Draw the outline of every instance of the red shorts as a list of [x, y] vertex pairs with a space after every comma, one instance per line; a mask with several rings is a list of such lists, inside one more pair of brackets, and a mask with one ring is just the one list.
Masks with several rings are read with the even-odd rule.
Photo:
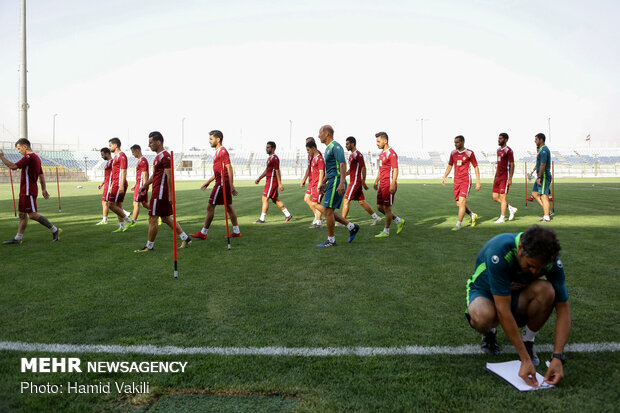
[[113, 202], [122, 203], [124, 200], [125, 195], [127, 191], [128, 185], [127, 181], [124, 184], [124, 192], [119, 194], [118, 190], [119, 188], [114, 186], [109, 190], [107, 201], [109, 202]]
[[322, 198], [323, 198], [323, 194], [321, 194], [318, 190], [316, 186], [314, 186], [311, 190], [311, 198], [312, 202], [316, 203], [320, 203]]
[[305, 192], [305, 193], [310, 195], [311, 193], [311, 188], [309, 184]]
[[107, 201], [108, 199], [108, 194], [109, 184], [106, 182], [104, 186], [101, 200], [103, 201]]
[[143, 204], [147, 202], [149, 198], [148, 197], [148, 189], [144, 195], [140, 195], [140, 187], [136, 186], [134, 189], [133, 201], [136, 202], [143, 203]]
[[19, 200], [18, 211], [26, 213], [37, 212], [37, 210], [36, 197], [31, 195], [24, 195], [20, 194], [19, 196]]
[[396, 191], [395, 192], [394, 194], [391, 194], [388, 185], [382, 186], [380, 185], [377, 191], [377, 205], [391, 206], [393, 203]]
[[455, 201], [458, 201], [460, 197], [462, 197], [467, 198], [470, 190], [471, 185], [471, 181], [465, 181], [461, 182], [455, 182], [454, 185], [454, 193]]
[[503, 194], [507, 194], [509, 190], [509, 188], [507, 184], [508, 179], [507, 175], [503, 177], [496, 177], [493, 184], [493, 193]]
[[365, 200], [365, 195], [364, 197], [363, 189], [361, 184], [353, 186], [349, 186], [346, 193], [345, 194], [345, 199], [352, 200], [358, 200], [360, 201]]
[[271, 183], [267, 182], [264, 188], [263, 195], [264, 196], [275, 201], [278, 200], [279, 192], [278, 194], [278, 189], [277, 180], [273, 180], [275, 181]]
[[148, 215], [153, 216], [166, 217], [172, 215], [172, 205], [170, 201], [166, 199], [159, 199], [152, 197], [149, 204]]
[[[224, 205], [223, 186], [220, 184], [216, 184], [212, 190], [209, 199], [208, 203], [214, 205]], [[232, 195], [230, 185], [228, 181], [225, 188], [226, 190], [226, 205], [232, 205], [233, 201], [232, 200]]]

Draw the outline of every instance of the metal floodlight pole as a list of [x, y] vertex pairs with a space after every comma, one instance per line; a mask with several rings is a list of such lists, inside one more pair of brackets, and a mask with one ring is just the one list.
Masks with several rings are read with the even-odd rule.
[[27, 61], [26, 38], [26, 0], [22, 0], [21, 5], [21, 36], [20, 40], [21, 46], [21, 57], [19, 69], [20, 73], [20, 84], [19, 107], [19, 117], [20, 123], [19, 134], [20, 138], [28, 139], [28, 129], [27, 112], [29, 105], [27, 102]]
[[423, 150], [423, 127], [425, 119], [427, 122], [429, 119], [420, 118], [415, 121], [419, 121], [421, 125], [421, 146]]

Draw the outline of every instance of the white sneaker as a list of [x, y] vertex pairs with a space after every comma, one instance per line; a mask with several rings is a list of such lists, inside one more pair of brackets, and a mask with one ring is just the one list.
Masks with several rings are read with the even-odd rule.
[[376, 217], [378, 218], [373, 218], [373, 220], [371, 224], [371, 226], [376, 226], [380, 221], [381, 223], [381, 217]]
[[508, 220], [511, 221], [513, 220], [515, 215], [518, 211], [518, 210], [519, 209], [514, 207], [509, 209], [509, 216]]
[[506, 223], [505, 222], [505, 218], [503, 217], [501, 217], [494, 222], [496, 224]]

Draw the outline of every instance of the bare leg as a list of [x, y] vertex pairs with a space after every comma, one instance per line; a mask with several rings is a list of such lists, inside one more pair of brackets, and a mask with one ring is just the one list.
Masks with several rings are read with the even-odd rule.
[[342, 213], [342, 217], [346, 218], [348, 214], [350, 205], [350, 200], [346, 198], [343, 200]]
[[207, 212], [204, 223], [204, 228], [209, 228], [214, 217], [215, 205], [209, 204], [207, 206]]
[[[358, 200], [359, 203], [368, 214], [372, 215], [374, 212], [369, 204], [364, 200]], [[345, 216], [346, 218], [346, 216], [343, 212], [343, 216]], [[343, 207], [343, 211], [344, 213], [344, 209]]]
[[474, 329], [483, 334], [489, 332], [491, 329], [496, 327], [499, 323], [494, 303], [486, 297], [476, 297], [470, 304], [468, 308], [468, 312], [471, 318], [471, 325]]

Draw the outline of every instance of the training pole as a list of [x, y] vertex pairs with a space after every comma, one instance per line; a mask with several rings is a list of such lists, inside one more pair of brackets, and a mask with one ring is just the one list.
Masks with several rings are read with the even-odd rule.
[[525, 162], [524, 164], [525, 188], [525, 206], [527, 209], [528, 195], [528, 179], [527, 162]]
[[552, 211], [554, 214], [555, 200], [555, 181], [554, 166], [554, 162], [552, 162], [552, 185]]
[[12, 193], [14, 210], [14, 215], [15, 219], [17, 219], [16, 208], [16, 204], [14, 192], [13, 182], [11, 169], [9, 169], [10, 180], [11, 184]]
[[[227, 249], [231, 251], [231, 246], [229, 229], [228, 220], [226, 192], [226, 187], [224, 171], [225, 171], [225, 166], [223, 160], [222, 161], [222, 170], [221, 177], [223, 189], [223, 194], [225, 213], [226, 229], [227, 237], [226, 235], [227, 243]], [[232, 196], [232, 192], [231, 190], [231, 194]]]
[[172, 191], [172, 204], [173, 226], [173, 232], [174, 270], [174, 278], [177, 279], [178, 277], [178, 272], [177, 249], [177, 232], [176, 209], [175, 184], [174, 173], [174, 162], [173, 151], [170, 152], [171, 162], [171, 172], [170, 183]]
[[57, 185], [58, 202], [59, 208], [59, 213], [61, 213], [61, 202], [59, 186], [59, 176], [58, 167], [56, 167]]

